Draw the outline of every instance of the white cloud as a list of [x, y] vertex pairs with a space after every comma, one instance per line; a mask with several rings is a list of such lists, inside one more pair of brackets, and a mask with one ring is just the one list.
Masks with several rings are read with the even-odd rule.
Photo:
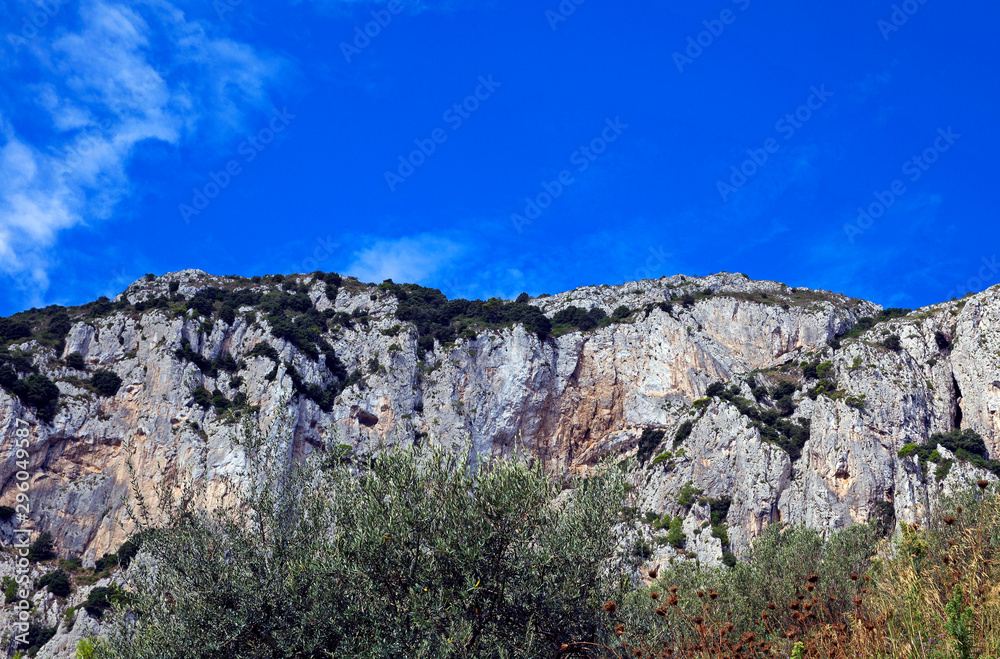
[[[149, 139], [177, 147], [206, 135], [208, 140], [226, 140], [243, 127], [250, 113], [268, 110], [272, 104], [269, 91], [286, 66], [282, 60], [261, 55], [245, 44], [210, 34], [203, 25], [187, 20], [181, 11], [163, 0], [125, 4], [107, 0], [86, 0], [79, 6], [79, 28], [70, 32], [50, 25], [26, 42], [7, 35], [8, 43], [18, 43], [18, 63], [31, 67], [31, 79], [20, 84], [19, 97], [33, 99], [41, 111], [30, 120], [48, 119], [47, 126], [18, 131], [18, 117], [30, 115], [22, 106], [0, 115], [0, 269], [35, 301], [43, 295], [60, 230], [109, 217], [118, 203], [132, 191], [126, 168], [136, 149]], [[17, 67], [10, 70], [11, 83], [17, 88]], [[26, 16], [34, 5], [25, 1], [20, 8]]]
[[346, 272], [362, 281], [379, 283], [387, 279], [392, 279], [398, 283], [420, 283], [450, 267], [453, 261], [465, 251], [462, 246], [450, 240], [425, 234], [388, 241], [378, 241], [370, 247], [354, 253], [354, 260]]

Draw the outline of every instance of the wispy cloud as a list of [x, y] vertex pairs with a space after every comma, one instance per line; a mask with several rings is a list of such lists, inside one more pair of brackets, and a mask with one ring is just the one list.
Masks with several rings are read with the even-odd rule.
[[420, 283], [441, 274], [445, 270], [449, 269], [465, 250], [462, 245], [451, 240], [427, 234], [423, 234], [394, 240], [379, 240], [367, 248], [355, 252], [354, 260], [347, 269], [347, 273], [365, 282], [381, 282], [388, 278], [401, 283]]
[[[224, 140], [243, 127], [248, 114], [270, 107], [270, 89], [286, 64], [282, 59], [261, 55], [248, 46], [213, 34], [202, 24], [187, 20], [182, 10], [160, 0], [129, 5], [103, 0], [84, 0], [76, 16], [69, 16], [70, 6], [63, 7], [65, 21], [73, 30], [53, 25], [24, 40], [5, 35], [17, 52], [6, 71], [19, 98], [35, 99], [36, 111], [8, 99], [0, 108], [0, 269], [34, 303], [42, 298], [48, 285], [48, 272], [57, 257], [52, 253], [62, 230], [110, 217], [116, 205], [132, 191], [126, 167], [144, 142], [155, 141], [177, 148], [208, 135], [210, 140]], [[35, 5], [25, 2], [11, 8], [27, 15]]]

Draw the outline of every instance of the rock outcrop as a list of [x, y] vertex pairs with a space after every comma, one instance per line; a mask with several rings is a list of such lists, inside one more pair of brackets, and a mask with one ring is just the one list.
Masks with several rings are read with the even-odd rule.
[[[313, 309], [331, 320], [322, 335], [350, 377], [334, 374], [329, 360], [275, 335], [265, 313], [247, 305], [225, 318], [145, 305], [146, 300], [170, 297], [169, 282], [188, 300], [205, 287], [278, 291], [278, 283], [217, 277], [189, 270], [131, 284], [111, 310], [76, 316], [62, 346], [31, 339], [10, 345], [60, 388], [59, 405], [49, 422], [15, 396], [0, 389], [0, 504], [12, 505], [18, 471], [28, 471], [34, 528], [52, 533], [60, 557], [81, 557], [86, 565], [119, 547], [131, 527], [121, 499], [130, 495], [129, 461], [142, 495], [152, 497], [158, 484], [180, 472], [206, 483], [209, 497], [224, 497], [223, 477], [240, 475], [244, 457], [234, 441], [242, 413], [263, 427], [284, 413], [295, 432], [291, 459], [336, 443], [360, 454], [424, 438], [448, 444], [471, 441], [479, 454], [504, 454], [520, 442], [556, 471], [584, 472], [604, 458], [644, 454], [632, 473], [637, 514], [681, 516], [687, 545], [683, 550], [655, 542], [659, 532], [643, 531], [655, 548], [654, 562], [694, 555], [707, 564], [722, 562], [724, 546], [710, 531], [711, 502], [727, 500], [728, 550], [739, 555], [769, 522], [802, 522], [827, 532], [886, 513], [906, 521], [921, 520], [936, 497], [973, 479], [995, 477], [957, 459], [941, 481], [912, 458], [897, 456], [902, 447], [957, 428], [980, 432], [993, 458], [1000, 456], [1000, 295], [997, 289], [885, 319], [855, 338], [842, 337], [864, 317], [877, 317], [882, 308], [862, 300], [724, 273], [696, 279], [679, 276], [612, 286], [589, 287], [528, 301], [550, 317], [569, 306], [629, 312], [588, 331], [555, 331], [543, 340], [520, 324], [487, 328], [424, 352], [416, 326], [396, 318], [398, 299], [384, 289], [346, 279], [329, 300], [329, 287], [312, 275], [285, 278], [306, 290]], [[780, 410], [781, 423], [807, 428], [795, 448], [781, 447], [768, 427], [780, 408], [774, 389], [784, 381], [799, 386]], [[97, 368], [112, 370], [123, 382], [115, 396], [100, 396], [86, 380]], [[27, 470], [17, 464], [14, 430], [19, 422], [31, 427]], [[242, 404], [223, 409], [196, 399], [200, 387]], [[342, 388], [328, 406], [304, 393], [309, 386]], [[801, 371], [800, 362], [826, 363], [825, 388]], [[676, 501], [685, 485], [702, 491], [692, 506]], [[205, 366], [228, 353], [235, 363], [228, 369]], [[724, 395], [704, 396], [716, 381], [730, 388]], [[72, 352], [83, 356], [83, 370], [65, 363]], [[899, 336], [899, 349], [882, 345], [886, 336]], [[747, 415], [747, 404], [768, 418]], [[955, 458], [942, 448], [942, 461]]]

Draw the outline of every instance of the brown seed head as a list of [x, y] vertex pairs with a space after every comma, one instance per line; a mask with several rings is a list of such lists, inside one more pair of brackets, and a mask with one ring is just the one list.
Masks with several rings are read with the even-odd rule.
[[674, 586], [670, 586], [668, 589], [672, 594], [677, 592], [678, 590], [678, 588], [675, 584]]
[[606, 612], [613, 613], [616, 611], [616, 605], [614, 601], [610, 600], [605, 603], [603, 607]]
[[977, 480], [977, 485], [980, 489], [984, 490], [988, 487], [989, 483], [988, 481], [984, 480]]
[[955, 517], [951, 515], [945, 515], [942, 519], [946, 525], [950, 526], [954, 524], [955, 520]]
[[648, 571], [649, 576], [654, 579], [657, 578], [659, 565], [653, 568]]
[[807, 583], [809, 584], [806, 584], [806, 589], [809, 593], [815, 590], [815, 585], [811, 583]]
[[655, 611], [657, 615], [660, 615], [661, 617], [665, 617], [668, 610], [666, 606], [660, 605], [662, 606], [657, 607]]
[[620, 636], [623, 635], [624, 631], [624, 625], [622, 624], [618, 624], [614, 629], [615, 633]]
[[569, 645], [564, 643], [560, 645], [560, 650], [563, 652], [567, 651], [569, 649]]
[[962, 506], [958, 506], [956, 509], [958, 514], [962, 514], [963, 510]]
[[713, 590], [709, 590], [709, 596], [711, 600], [715, 600], [718, 596], [718, 593]]
[[672, 594], [669, 599], [667, 603], [671, 606], [677, 606], [679, 601], [678, 597], [676, 595]]
[[704, 596], [704, 592], [700, 590], [696, 591], [696, 596], [699, 598], [703, 598]]
[[850, 579], [853, 581], [857, 581], [859, 577], [856, 573], [851, 573], [850, 575]]
[[650, 598], [655, 600], [659, 598], [659, 593], [655, 591], [651, 591], [653, 592], [650, 592]]
[[818, 582], [819, 576], [819, 575], [814, 573], [807, 576], [806, 580], [811, 583], [815, 583]]

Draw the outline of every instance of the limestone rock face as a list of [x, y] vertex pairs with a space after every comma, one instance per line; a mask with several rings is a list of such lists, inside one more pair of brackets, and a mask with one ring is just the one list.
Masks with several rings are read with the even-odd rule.
[[[86, 565], [120, 545], [131, 528], [121, 498], [130, 495], [128, 462], [142, 495], [152, 497], [163, 480], [184, 473], [205, 484], [214, 501], [225, 497], [225, 478], [242, 474], [244, 457], [234, 440], [240, 424], [231, 413], [197, 405], [193, 392], [198, 386], [234, 398], [238, 393], [259, 410], [253, 420], [263, 428], [285, 414], [295, 437], [289, 460], [336, 443], [362, 454], [425, 436], [448, 445], [470, 440], [479, 454], [504, 454], [520, 443], [557, 471], [585, 472], [603, 459], [634, 455], [645, 429], [663, 430], [663, 440], [634, 472], [634, 506], [642, 513], [682, 515], [690, 548], [704, 563], [721, 561], [721, 546], [708, 529], [694, 534], [708, 518], [707, 503], [681, 507], [676, 498], [687, 483], [702, 491], [701, 500], [731, 499], [727, 522], [731, 549], [738, 556], [769, 522], [802, 522], [828, 532], [887, 511], [903, 521], [921, 519], [937, 496], [973, 478], [994, 478], [958, 461], [941, 483], [911, 458], [898, 458], [900, 447], [955, 428], [972, 428], [983, 435], [993, 458], [1000, 454], [1000, 294], [993, 290], [880, 323], [859, 337], [829, 343], [881, 308], [861, 300], [723, 273], [699, 279], [676, 277], [581, 289], [529, 301], [551, 317], [569, 305], [611, 313], [621, 305], [633, 311], [622, 320], [587, 331], [558, 332], [543, 341], [520, 325], [487, 329], [424, 353], [415, 327], [396, 318], [397, 299], [373, 286], [348, 280], [330, 300], [323, 282], [298, 275], [317, 311], [360, 317], [323, 334], [348, 372], [357, 376], [327, 411], [297, 390], [296, 382], [325, 386], [338, 381], [325, 363], [273, 334], [265, 315], [250, 307], [237, 308], [230, 322], [154, 308], [130, 308], [75, 322], [60, 353], [30, 340], [11, 349], [29, 352], [36, 367], [60, 387], [60, 402], [54, 421], [43, 422], [17, 399], [0, 390], [0, 504], [11, 504], [15, 494], [15, 425], [18, 419], [30, 424], [29, 480], [34, 528], [52, 532], [60, 556], [82, 556]], [[713, 381], [734, 385], [744, 399], [753, 400], [752, 385], [773, 387], [786, 379], [799, 385], [790, 419], [809, 421], [809, 436], [796, 459], [762, 435], [762, 427], [721, 397], [698, 401]], [[189, 270], [134, 283], [119, 298], [134, 304], [166, 293], [169, 280], [188, 298], [207, 286], [225, 286], [228, 280]], [[797, 362], [829, 360], [837, 391], [810, 397]], [[115, 397], [101, 397], [83, 381], [98, 367], [113, 370], [124, 382]], [[185, 343], [206, 361], [229, 353], [239, 364], [237, 371], [208, 372], [176, 353]], [[62, 360], [75, 351], [85, 358], [87, 373], [67, 367]], [[888, 333], [900, 336], [899, 351], [880, 345]], [[688, 420], [691, 432], [674, 448], [675, 432]], [[278, 361], [253, 350], [266, 344], [278, 352]], [[277, 290], [275, 283], [257, 283], [258, 290]], [[765, 396], [760, 409], [774, 407]]]

